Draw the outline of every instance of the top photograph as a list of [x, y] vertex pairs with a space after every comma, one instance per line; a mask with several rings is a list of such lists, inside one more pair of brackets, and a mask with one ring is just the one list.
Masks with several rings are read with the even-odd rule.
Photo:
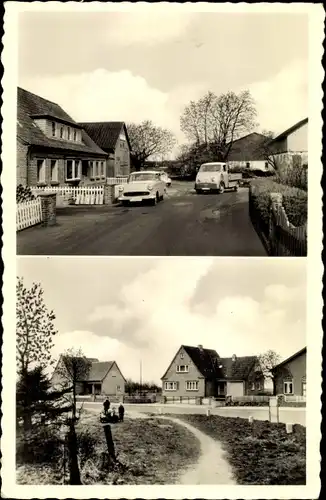
[[20, 12], [18, 18], [18, 47], [16, 213], [17, 255], [162, 256], [190, 256], [305, 257], [307, 253], [308, 157], [309, 103], [309, 14], [282, 12], [194, 12], [179, 9], [88, 12], [51, 11], [50, 7], [45, 10]]

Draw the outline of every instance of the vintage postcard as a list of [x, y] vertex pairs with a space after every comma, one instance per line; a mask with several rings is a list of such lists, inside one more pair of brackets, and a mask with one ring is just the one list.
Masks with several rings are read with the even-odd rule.
[[2, 392], [2, 494], [9, 498], [152, 498], [263, 499], [316, 499], [320, 493], [322, 291], [322, 132], [323, 32], [325, 16], [322, 4], [215, 4], [204, 3], [20, 2], [5, 2], [3, 49], [2, 157], [4, 282]]

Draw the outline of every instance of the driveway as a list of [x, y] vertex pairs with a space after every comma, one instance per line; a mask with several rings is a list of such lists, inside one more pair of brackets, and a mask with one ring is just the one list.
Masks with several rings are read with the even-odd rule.
[[44, 228], [39, 225], [17, 233], [17, 253], [21, 255], [126, 255], [135, 256], [139, 255], [160, 256], [266, 256], [265, 250], [250, 221], [248, 210], [248, 189], [242, 188], [237, 192], [226, 192], [222, 195], [214, 194], [195, 195], [192, 182], [175, 182], [169, 189], [165, 200], [156, 206], [142, 206], [122, 207], [118, 205], [110, 206], [77, 206], [58, 209], [56, 226]]

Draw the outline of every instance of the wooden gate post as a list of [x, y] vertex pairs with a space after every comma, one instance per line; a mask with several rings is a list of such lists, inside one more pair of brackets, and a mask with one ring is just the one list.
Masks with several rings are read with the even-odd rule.
[[104, 432], [106, 440], [108, 452], [109, 456], [113, 459], [114, 462], [116, 462], [116, 458], [114, 444], [112, 436], [111, 428], [110, 424], [103, 424]]

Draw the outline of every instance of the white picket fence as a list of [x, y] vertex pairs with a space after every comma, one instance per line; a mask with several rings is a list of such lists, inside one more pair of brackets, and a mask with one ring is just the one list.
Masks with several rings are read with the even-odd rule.
[[26, 228], [37, 224], [42, 222], [41, 198], [36, 198], [35, 200], [27, 201], [28, 202], [17, 203], [16, 208], [16, 232]]
[[120, 185], [127, 182], [128, 181], [128, 177], [114, 177], [110, 178], [106, 178], [106, 180], [107, 184], [112, 185], [120, 184]]
[[56, 195], [62, 196], [67, 199], [72, 198], [76, 205], [100, 205], [104, 203], [104, 186], [84, 186], [78, 187], [68, 186], [62, 185], [64, 186], [49, 187], [39, 188], [41, 187], [33, 188], [32, 189], [33, 194], [36, 195], [41, 192], [54, 192], [58, 194]]
[[284, 395], [284, 401], [287, 402], [302, 403], [306, 402], [306, 396], [300, 395]]

